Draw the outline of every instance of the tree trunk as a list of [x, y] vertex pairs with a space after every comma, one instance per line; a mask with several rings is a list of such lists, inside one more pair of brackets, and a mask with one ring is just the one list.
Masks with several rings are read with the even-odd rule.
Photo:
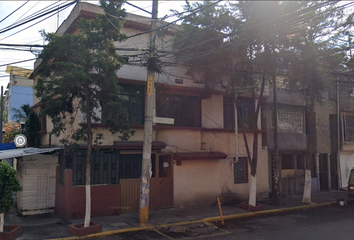
[[305, 167], [305, 180], [303, 193], [303, 197], [302, 202], [307, 203], [311, 203], [311, 155], [309, 151], [306, 155], [305, 162], [306, 160]]
[[86, 101], [88, 108], [86, 115], [87, 117], [87, 126], [88, 144], [86, 158], [86, 182], [85, 187], [86, 199], [85, 218], [84, 223], [84, 227], [88, 227], [90, 226], [91, 214], [91, 188], [90, 181], [91, 177], [90, 176], [91, 160], [92, 140], [91, 122], [90, 101], [89, 95], [87, 90], [87, 101]]
[[4, 213], [1, 213], [0, 216], [0, 232], [3, 232], [4, 230]]
[[250, 182], [249, 199], [249, 205], [252, 206], [256, 206], [256, 192], [257, 176], [255, 175], [250, 175]]
[[308, 148], [306, 154], [305, 161], [306, 159], [305, 168], [305, 181], [302, 202], [307, 203], [311, 203], [311, 164], [313, 153], [317, 152], [316, 151], [316, 124], [315, 120], [314, 103], [315, 102], [313, 95], [310, 100], [311, 101], [309, 106], [308, 109], [309, 110], [306, 117], [307, 118], [308, 132]]

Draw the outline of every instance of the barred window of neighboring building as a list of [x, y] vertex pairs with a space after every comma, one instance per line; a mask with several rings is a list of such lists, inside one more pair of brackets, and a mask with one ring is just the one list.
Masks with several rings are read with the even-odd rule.
[[[305, 109], [300, 107], [291, 106], [287, 106], [283, 105], [284, 106], [278, 106], [278, 132], [295, 133], [305, 133]], [[271, 115], [272, 121], [272, 127], [274, 130], [274, 108], [272, 107]]]
[[234, 163], [234, 183], [247, 183], [248, 181], [248, 161], [247, 157], [239, 157], [237, 162]]

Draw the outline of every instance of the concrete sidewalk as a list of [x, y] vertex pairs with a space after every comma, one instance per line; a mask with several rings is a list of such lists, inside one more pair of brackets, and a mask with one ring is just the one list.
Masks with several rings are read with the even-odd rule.
[[[156, 227], [156, 226], [177, 225], [181, 225], [193, 222], [214, 222], [219, 220], [219, 211], [217, 205], [209, 205], [211, 206], [180, 208], [176, 208], [159, 210], [151, 210], [149, 213], [149, 225], [141, 227], [138, 221], [138, 212], [129, 213], [125, 213], [118, 216], [94, 217], [92, 220], [102, 225], [103, 233], [99, 234], [103, 236], [106, 234], [111, 235], [115, 233], [133, 231]], [[31, 216], [20, 216], [15, 213], [10, 213], [9, 218], [5, 223], [7, 225], [20, 225], [24, 226], [22, 235], [16, 239], [42, 239], [63, 238], [72, 236], [67, 230], [67, 225], [70, 224], [82, 223], [84, 219], [64, 221], [55, 214], [46, 214]], [[330, 191], [332, 192], [312, 193], [312, 204], [307, 204], [301, 203], [302, 195], [297, 195], [289, 196], [283, 198], [283, 206], [279, 207], [270, 205], [269, 201], [260, 202], [264, 205], [265, 211], [254, 213], [250, 213], [242, 209], [237, 205], [222, 205], [222, 212], [226, 219], [234, 218], [251, 217], [260, 214], [269, 214], [286, 211], [293, 211], [297, 210], [324, 206], [332, 204], [339, 199], [351, 200], [345, 191]]]

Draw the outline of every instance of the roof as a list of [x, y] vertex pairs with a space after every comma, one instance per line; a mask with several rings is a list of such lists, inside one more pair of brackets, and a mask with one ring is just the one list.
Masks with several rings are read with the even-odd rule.
[[11, 74], [17, 76], [25, 77], [27, 78], [32, 74], [33, 70], [23, 68], [19, 67], [11, 66], [12, 65], [7, 65], [6, 70], [5, 72], [9, 74]]
[[4, 159], [11, 158], [21, 157], [39, 154], [44, 153], [52, 152], [56, 150], [60, 150], [62, 148], [58, 148], [59, 147], [55, 148], [22, 148], [16, 149], [4, 150], [0, 151], [0, 159]]
[[221, 152], [187, 152], [185, 153], [175, 153], [173, 154], [173, 158], [176, 160], [191, 160], [204, 159], [202, 160], [211, 159], [223, 159], [227, 158], [227, 155]]

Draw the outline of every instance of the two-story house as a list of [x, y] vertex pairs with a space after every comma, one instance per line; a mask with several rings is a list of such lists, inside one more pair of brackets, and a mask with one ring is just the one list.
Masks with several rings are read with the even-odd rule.
[[[224, 91], [206, 89], [201, 79], [193, 79], [185, 74], [185, 67], [178, 65], [164, 67], [162, 74], [157, 74], [155, 88], [156, 95], [155, 104], [155, 116], [160, 117], [174, 118], [174, 125], [155, 124], [153, 128], [152, 159], [152, 172], [150, 198], [150, 209], [209, 204], [214, 203], [219, 196], [224, 199], [243, 200], [248, 198], [249, 184], [249, 170], [245, 146], [241, 134], [238, 135], [238, 145], [236, 146], [233, 102]], [[125, 142], [120, 141], [117, 135], [112, 135], [101, 122], [96, 122], [96, 131], [104, 134], [103, 144], [99, 146], [99, 151], [93, 151], [91, 172], [92, 180], [92, 216], [107, 215], [138, 210], [142, 156], [143, 126], [145, 111], [145, 101], [147, 69], [136, 62], [145, 54], [138, 49], [146, 49], [150, 33], [143, 33], [149, 30], [151, 19], [128, 13], [122, 32], [129, 36], [139, 33], [143, 34], [115, 44], [119, 54], [127, 57], [127, 63], [117, 72], [117, 80], [122, 88], [120, 95], [125, 103], [135, 135]], [[68, 156], [61, 155], [57, 172], [56, 201], [55, 208], [57, 213], [65, 219], [84, 217], [85, 204], [84, 183], [85, 154], [79, 151], [75, 154]], [[76, 34], [76, 20], [82, 17], [89, 19], [103, 13], [98, 6], [84, 2], [78, 2], [68, 17], [58, 29], [56, 34]], [[259, 141], [257, 181], [257, 199], [267, 198], [269, 189], [268, 156], [267, 148]], [[50, 119], [44, 116], [42, 123], [42, 144], [60, 146], [60, 139], [50, 135], [52, 124]], [[242, 96], [237, 99], [239, 106], [239, 112], [247, 129], [251, 129], [250, 118], [250, 97]], [[170, 51], [176, 26], [172, 25], [166, 31], [163, 39], [157, 39], [158, 50]], [[251, 130], [245, 130], [249, 141], [252, 145], [253, 134]], [[78, 114], [75, 124], [83, 123], [82, 114]], [[40, 100], [34, 97], [35, 108], [41, 106]], [[236, 147], [238, 150], [238, 161], [234, 160]], [[35, 64], [35, 70], [41, 62], [39, 58]], [[33, 76], [36, 85], [37, 77]]]

